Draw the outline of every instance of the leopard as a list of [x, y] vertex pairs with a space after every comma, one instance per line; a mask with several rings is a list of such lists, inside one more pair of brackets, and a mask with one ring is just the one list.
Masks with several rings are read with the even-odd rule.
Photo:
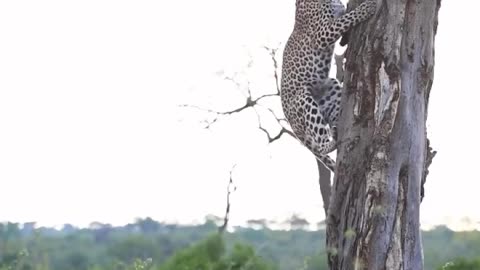
[[330, 170], [335, 173], [335, 161], [327, 155], [337, 149], [337, 124], [339, 116], [342, 91], [342, 86], [338, 80], [329, 76], [332, 59], [336, 41], [354, 27], [374, 15], [377, 8], [377, 0], [366, 0], [348, 13], [340, 0], [296, 0], [295, 19], [293, 29], [286, 43], [283, 53], [281, 76], [281, 103], [283, 112], [297, 140], [312, 152], [316, 158]]

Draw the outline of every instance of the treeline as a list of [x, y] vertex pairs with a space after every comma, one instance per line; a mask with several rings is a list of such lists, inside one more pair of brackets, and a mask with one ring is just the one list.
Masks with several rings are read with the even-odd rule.
[[[117, 227], [96, 222], [88, 228], [80, 229], [68, 224], [61, 229], [38, 227], [33, 223], [0, 223], [0, 270], [134, 270], [138, 269], [165, 270], [189, 269], [210, 270], [238, 269], [249, 270], [289, 270], [293, 269], [312, 270], [322, 270], [326, 268], [325, 230], [309, 231], [293, 226], [291, 230], [272, 230], [263, 222], [252, 222], [255, 228], [237, 227], [233, 233], [217, 234], [217, 226], [213, 219], [201, 225], [188, 225], [166, 224], [147, 218], [124, 226]], [[443, 225], [430, 231], [423, 231], [423, 244], [426, 270], [447, 269], [480, 269], [480, 231], [454, 232]]]

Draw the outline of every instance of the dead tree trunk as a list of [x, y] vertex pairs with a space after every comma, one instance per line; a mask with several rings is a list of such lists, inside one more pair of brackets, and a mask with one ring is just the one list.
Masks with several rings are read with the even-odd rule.
[[321, 196], [322, 196], [323, 204], [325, 214], [326, 218], [328, 214], [329, 202], [331, 195], [331, 172], [323, 163], [318, 160], [317, 161], [317, 165], [319, 176], [319, 184]]
[[[343, 109], [339, 125], [339, 138], [341, 143], [338, 148], [337, 165], [327, 221], [327, 242], [330, 269], [415, 269], [423, 269], [423, 259], [419, 218], [422, 179], [426, 173], [428, 156], [426, 126], [428, 99], [433, 80], [434, 62], [434, 44], [440, 0], [383, 0], [375, 16], [352, 31], [349, 37], [349, 47], [346, 54], [345, 88], [342, 103]], [[357, 6], [361, 1], [350, 0], [350, 5]]]

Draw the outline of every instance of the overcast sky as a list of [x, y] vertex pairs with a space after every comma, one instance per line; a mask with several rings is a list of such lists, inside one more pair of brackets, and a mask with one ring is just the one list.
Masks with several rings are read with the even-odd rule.
[[[151, 1], [99, 0], [69, 1], [17, 1], [0, 1], [0, 221], [36, 221], [48, 225], [71, 223], [84, 226], [95, 220], [117, 224], [131, 222], [136, 217], [150, 216], [156, 219], [181, 222], [201, 222], [206, 214], [223, 215], [228, 172], [234, 163], [238, 164], [233, 175], [238, 189], [233, 198], [232, 223], [239, 224], [250, 218], [283, 219], [296, 212], [313, 221], [323, 220], [323, 210], [318, 188], [315, 160], [309, 152], [292, 139], [287, 138], [268, 146], [264, 135], [256, 127], [256, 116], [250, 112], [221, 120], [209, 130], [202, 129], [202, 121], [207, 115], [199, 111], [177, 107], [184, 102], [220, 110], [242, 105], [242, 92], [218, 75], [242, 72], [238, 79], [251, 81], [254, 93], [265, 93], [274, 89], [269, 56], [261, 47], [283, 45], [293, 27], [294, 0], [251, 0], [235, 1], [215, 0]], [[474, 41], [472, 26], [478, 25], [474, 12], [480, 8], [478, 0], [444, 1], [440, 13], [440, 23], [436, 43], [435, 77], [429, 107], [428, 131], [433, 147], [439, 151], [431, 167], [421, 211], [422, 224], [426, 227], [445, 222], [457, 228], [465, 216], [476, 222], [480, 221], [480, 205], [478, 168], [479, 134], [477, 124], [479, 87], [475, 85], [480, 60]], [[254, 63], [247, 68], [250, 58]]]

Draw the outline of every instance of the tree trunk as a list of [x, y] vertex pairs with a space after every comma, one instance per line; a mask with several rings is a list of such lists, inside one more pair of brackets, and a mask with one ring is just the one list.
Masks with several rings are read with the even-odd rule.
[[[415, 269], [423, 269], [423, 260], [419, 216], [422, 180], [426, 174], [428, 155], [426, 132], [427, 109], [429, 94], [433, 81], [434, 59], [434, 44], [440, 0], [383, 0], [375, 16], [352, 31], [349, 37], [349, 47], [346, 53], [346, 70], [339, 131], [340, 144], [338, 148], [337, 165], [327, 221], [327, 243], [330, 269]], [[361, 1], [350, 0], [356, 7]]]

